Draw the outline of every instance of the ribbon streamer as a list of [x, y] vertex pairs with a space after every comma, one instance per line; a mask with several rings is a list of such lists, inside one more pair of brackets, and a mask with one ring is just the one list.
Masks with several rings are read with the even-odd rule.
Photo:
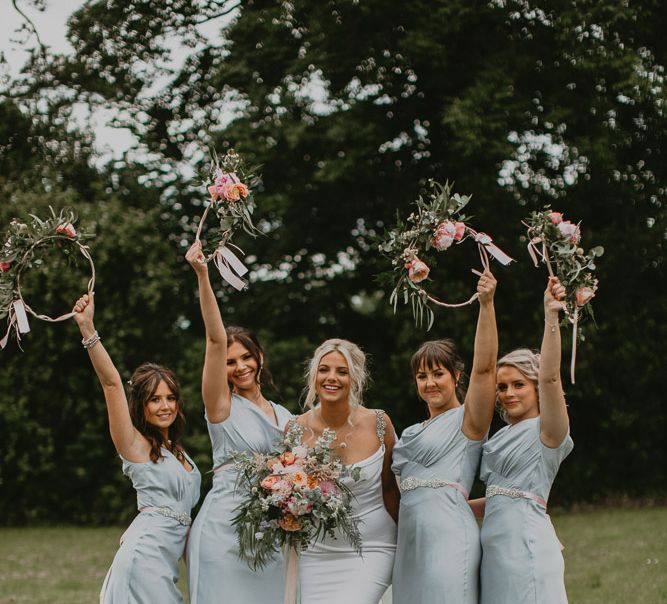
[[295, 546], [286, 546], [285, 582], [284, 595], [284, 604], [297, 604], [298, 560], [299, 553]]
[[576, 361], [577, 341], [578, 319], [579, 314], [578, 311], [578, 307], [575, 305], [574, 315], [572, 319], [573, 327], [571, 360], [570, 371], [571, 383], [574, 384], [575, 382], [575, 367]]
[[6, 347], [12, 328], [14, 328], [16, 332], [17, 342], [20, 342], [20, 334], [29, 332], [30, 328], [24, 304], [21, 299], [16, 299], [10, 308], [8, 326], [7, 332], [0, 342], [0, 348], [4, 349]]
[[479, 244], [483, 245], [490, 255], [504, 265], [508, 265], [514, 260], [508, 255], [499, 248], [499, 247], [492, 243], [492, 239], [487, 233], [480, 232], [475, 235], [475, 241]]
[[223, 279], [239, 291], [246, 289], [248, 283], [240, 277], [244, 276], [248, 271], [247, 267], [242, 262], [227, 246], [223, 244], [214, 251], [213, 259], [214, 263], [221, 275]]

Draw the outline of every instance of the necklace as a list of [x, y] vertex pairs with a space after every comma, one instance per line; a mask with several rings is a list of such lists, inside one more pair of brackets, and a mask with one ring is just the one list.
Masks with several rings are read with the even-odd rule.
[[[344, 439], [333, 447], [344, 449], [348, 447], [348, 438], [355, 432], [356, 426], [351, 423], [352, 411], [348, 416], [346, 423], [350, 427], [345, 435]], [[318, 407], [320, 421], [330, 430], [336, 435], [334, 440], [339, 440], [339, 431], [332, 428], [325, 420], [322, 414], [321, 408]]]

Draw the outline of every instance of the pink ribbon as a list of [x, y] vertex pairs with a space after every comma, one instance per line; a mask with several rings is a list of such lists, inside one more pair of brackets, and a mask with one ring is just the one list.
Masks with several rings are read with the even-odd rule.
[[297, 590], [298, 568], [298, 559], [299, 553], [296, 547], [292, 545], [287, 546], [285, 572], [284, 604], [297, 604]]
[[25, 308], [25, 303], [20, 299], [16, 299], [12, 304], [10, 308], [8, 326], [7, 332], [0, 342], [0, 348], [4, 349], [8, 342], [12, 329], [15, 329], [17, 340], [20, 347], [20, 334], [29, 332], [30, 328]]
[[502, 264], [507, 265], [511, 263], [513, 259], [499, 248], [499, 247], [492, 243], [492, 239], [487, 233], [480, 232], [475, 235], [475, 240], [478, 244], [483, 245], [488, 253]]
[[227, 246], [223, 244], [216, 249], [213, 255], [213, 261], [223, 279], [239, 291], [245, 290], [247, 286], [247, 282], [241, 278], [249, 271], [243, 263]]

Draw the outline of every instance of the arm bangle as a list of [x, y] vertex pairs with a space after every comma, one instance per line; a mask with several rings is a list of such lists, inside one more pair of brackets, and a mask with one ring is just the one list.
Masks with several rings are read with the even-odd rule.
[[97, 331], [96, 330], [91, 337], [82, 339], [81, 343], [85, 349], [89, 349], [96, 345], [101, 339]]

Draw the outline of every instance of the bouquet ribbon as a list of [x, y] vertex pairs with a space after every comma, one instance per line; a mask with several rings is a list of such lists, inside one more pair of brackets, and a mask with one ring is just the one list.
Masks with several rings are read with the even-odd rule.
[[[540, 261], [544, 262], [548, 269], [549, 274], [551, 277], [555, 276], [551, 264], [548, 253], [548, 249], [545, 241], [540, 237], [535, 237], [529, 241], [527, 248], [535, 266], [538, 267]], [[572, 342], [572, 347], [570, 369], [570, 375], [571, 383], [575, 384], [575, 372], [577, 345], [577, 338], [579, 314], [578, 309], [575, 304], [574, 316], [568, 318], [573, 325]]]
[[6, 347], [12, 328], [16, 330], [17, 341], [20, 342], [20, 334], [29, 332], [30, 328], [25, 308], [24, 302], [18, 298], [12, 304], [9, 315], [9, 320], [7, 332], [0, 342], [0, 348], [4, 349]]
[[287, 547], [286, 555], [285, 574], [284, 604], [297, 604], [297, 589], [298, 567], [298, 558], [299, 554], [297, 548], [292, 545]]
[[215, 250], [213, 257], [213, 261], [223, 279], [236, 289], [242, 291], [247, 287], [247, 283], [242, 278], [249, 270], [238, 257], [224, 243]]

